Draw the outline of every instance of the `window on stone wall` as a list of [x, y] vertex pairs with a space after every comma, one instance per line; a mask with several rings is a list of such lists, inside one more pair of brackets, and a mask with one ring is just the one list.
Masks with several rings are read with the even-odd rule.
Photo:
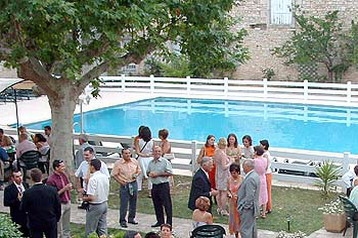
[[270, 23], [273, 25], [292, 25], [293, 23], [293, 18], [292, 13], [290, 9], [293, 3], [293, 0], [270, 0]]

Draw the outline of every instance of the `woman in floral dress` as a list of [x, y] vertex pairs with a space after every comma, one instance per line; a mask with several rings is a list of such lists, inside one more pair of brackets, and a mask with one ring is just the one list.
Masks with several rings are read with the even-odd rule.
[[239, 233], [240, 229], [240, 218], [239, 213], [237, 207], [238, 195], [237, 197], [238, 190], [243, 180], [243, 178], [241, 175], [240, 168], [240, 164], [236, 163], [232, 163], [229, 168], [230, 174], [231, 175], [228, 180], [228, 186], [229, 208], [229, 231], [230, 235], [236, 234], [235, 235], [236, 238], [240, 237]]

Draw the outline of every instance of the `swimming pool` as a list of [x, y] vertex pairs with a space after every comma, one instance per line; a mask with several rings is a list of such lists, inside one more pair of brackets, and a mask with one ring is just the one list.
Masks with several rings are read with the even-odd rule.
[[[137, 134], [137, 128], [141, 125], [146, 125], [151, 128], [153, 137], [157, 137], [158, 129], [166, 128], [170, 131], [169, 139], [205, 141], [207, 134], [214, 134], [216, 138], [225, 137], [230, 133], [236, 133], [240, 141], [243, 135], [248, 134], [252, 136], [255, 145], [262, 139], [269, 139], [271, 147], [276, 147], [325, 151], [334, 152], [350, 152], [358, 155], [357, 137], [358, 133], [358, 108], [350, 108], [326, 107], [311, 105], [306, 105], [219, 100], [168, 98], [155, 98], [106, 108], [84, 113], [84, 128], [87, 133], [96, 134], [107, 134], [129, 136]], [[41, 129], [46, 125], [50, 125], [50, 120], [26, 125], [31, 129]], [[81, 116], [75, 115], [74, 121], [79, 122]], [[75, 126], [75, 131], [79, 133], [79, 127]]]

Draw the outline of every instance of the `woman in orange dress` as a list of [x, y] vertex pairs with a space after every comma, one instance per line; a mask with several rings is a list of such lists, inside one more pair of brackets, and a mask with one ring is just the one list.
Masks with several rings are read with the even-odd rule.
[[229, 208], [229, 231], [230, 235], [236, 234], [235, 235], [236, 238], [240, 237], [239, 233], [240, 231], [240, 216], [237, 207], [238, 196], [237, 196], [239, 188], [243, 180], [243, 177], [241, 176], [240, 169], [240, 164], [236, 163], [232, 163], [229, 168], [230, 174], [231, 175], [228, 180], [228, 186]]
[[[209, 157], [213, 157], [216, 149], [215, 144], [215, 136], [213, 135], [208, 135], [206, 141], [205, 145], [201, 148], [200, 152], [197, 159], [197, 163], [200, 164], [201, 161], [204, 156]], [[214, 166], [213, 168], [209, 173], [209, 179], [211, 184], [211, 188], [216, 189], [216, 183], [215, 179], [216, 173], [216, 167], [214, 162]]]

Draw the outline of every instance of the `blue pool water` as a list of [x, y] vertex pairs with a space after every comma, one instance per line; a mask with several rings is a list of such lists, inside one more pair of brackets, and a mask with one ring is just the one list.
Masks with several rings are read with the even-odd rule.
[[[137, 130], [140, 125], [146, 125], [151, 128], [153, 137], [157, 137], [158, 129], [166, 128], [170, 131], [169, 139], [205, 141], [208, 134], [214, 134], [216, 138], [225, 137], [230, 133], [234, 133], [238, 135], [240, 142], [243, 135], [248, 134], [252, 136], [255, 145], [262, 139], [268, 139], [272, 147], [290, 148], [339, 152], [350, 152], [358, 155], [358, 108], [325, 107], [310, 105], [284, 104], [235, 101], [170, 98], [158, 98], [150, 100], [145, 100], [106, 108], [84, 113], [84, 130], [91, 134], [107, 134], [127, 136], [137, 135]], [[46, 125], [50, 125], [50, 120], [26, 125], [31, 129], [41, 129]], [[79, 122], [81, 116], [75, 115], [74, 121]], [[78, 132], [80, 128], [76, 126], [74, 130]]]

